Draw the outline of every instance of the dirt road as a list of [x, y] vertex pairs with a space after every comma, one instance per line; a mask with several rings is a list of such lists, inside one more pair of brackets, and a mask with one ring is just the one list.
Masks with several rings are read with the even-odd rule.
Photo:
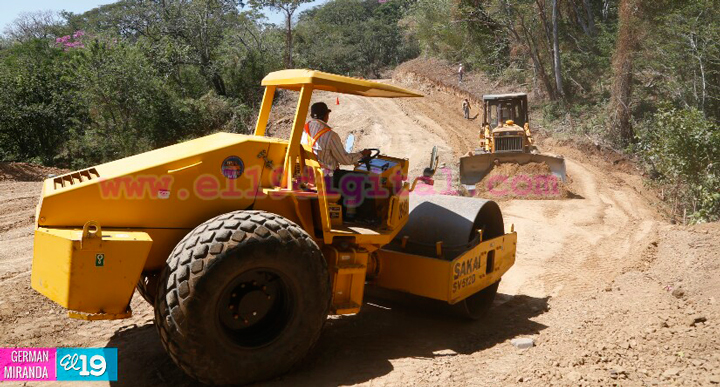
[[[617, 170], [600, 156], [548, 142], [547, 149], [567, 156], [573, 198], [561, 200], [500, 200], [506, 224], [514, 223], [519, 236], [516, 265], [504, 276], [497, 304], [488, 318], [475, 324], [448, 318], [438, 303], [377, 292], [369, 294], [361, 314], [330, 319], [314, 353], [298, 371], [271, 381], [267, 385], [348, 385], [362, 383], [377, 385], [418, 384], [422, 385], [593, 384], [645, 385], [655, 383], [706, 384], [718, 381], [720, 364], [719, 314], [720, 285], [710, 285], [720, 272], [718, 225], [679, 227], [663, 221], [647, 196], [639, 176]], [[193, 385], [164, 353], [153, 325], [151, 308], [139, 297], [133, 298], [134, 315], [131, 319], [90, 323], [68, 319], [62, 310], [29, 289], [32, 248], [32, 219], [40, 185], [25, 178], [0, 181], [0, 309], [0, 346], [108, 346], [120, 348], [120, 385]], [[351, 131], [357, 135], [356, 148], [379, 147], [385, 153], [410, 158], [412, 176], [417, 176], [428, 161], [433, 144], [440, 148], [441, 162], [454, 174], [457, 170], [457, 157], [471, 147], [477, 135], [477, 122], [463, 120], [458, 96], [435, 90], [424, 99], [376, 100], [341, 95], [339, 105], [332, 105], [331, 123], [343, 138]], [[532, 337], [537, 347], [522, 351], [514, 348], [509, 341], [517, 337]], [[335, 96], [319, 94], [314, 99], [335, 103]], [[672, 296], [680, 286], [685, 295]], [[438, 189], [446, 188], [441, 174]]]

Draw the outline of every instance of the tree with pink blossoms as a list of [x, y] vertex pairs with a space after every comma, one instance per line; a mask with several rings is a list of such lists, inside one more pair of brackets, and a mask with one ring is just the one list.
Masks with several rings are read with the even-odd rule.
[[85, 30], [76, 30], [73, 34], [60, 37], [56, 38], [55, 42], [58, 47], [62, 47], [66, 50], [84, 48], [85, 46], [82, 39], [85, 35]]

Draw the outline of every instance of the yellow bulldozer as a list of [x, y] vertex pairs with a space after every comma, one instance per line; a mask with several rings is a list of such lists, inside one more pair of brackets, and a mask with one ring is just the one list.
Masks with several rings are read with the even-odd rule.
[[475, 189], [475, 185], [491, 172], [495, 165], [502, 163], [513, 163], [522, 165], [529, 163], [544, 163], [549, 167], [552, 174], [562, 181], [566, 181], [566, 168], [564, 158], [560, 156], [539, 153], [530, 130], [527, 97], [525, 93], [483, 95], [483, 102], [482, 129], [480, 135], [479, 148], [460, 159], [460, 182], [471, 192]]
[[[190, 376], [207, 384], [240, 384], [272, 378], [296, 366], [314, 346], [328, 315], [359, 313], [366, 284], [439, 300], [449, 304], [469, 318], [480, 318], [492, 303], [502, 275], [514, 264], [517, 238], [512, 226], [507, 233], [498, 204], [480, 199], [411, 193], [419, 179], [431, 177], [433, 170], [411, 182], [407, 181], [408, 160], [373, 152], [351, 170], [360, 180], [350, 193], [333, 188], [311, 147], [300, 142], [313, 90], [383, 98], [422, 97], [414, 92], [386, 84], [309, 70], [283, 70], [268, 74], [262, 81], [265, 90], [254, 135], [218, 133], [45, 180], [37, 209], [31, 282], [35, 290], [69, 310], [70, 317], [89, 320], [125, 318], [131, 316], [130, 302], [135, 289], [155, 307], [155, 322], [161, 341], [174, 362]], [[290, 138], [284, 139], [266, 137], [266, 128], [274, 96], [279, 89], [300, 92]], [[361, 206], [372, 221], [344, 217], [345, 196], [371, 187], [374, 194], [369, 206]]]

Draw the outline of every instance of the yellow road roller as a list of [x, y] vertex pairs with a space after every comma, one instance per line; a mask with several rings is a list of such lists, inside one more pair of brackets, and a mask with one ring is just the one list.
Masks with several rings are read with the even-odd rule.
[[[265, 90], [254, 135], [218, 133], [45, 180], [37, 209], [31, 282], [35, 290], [69, 310], [69, 317], [91, 320], [131, 317], [130, 302], [135, 289], [155, 307], [155, 321], [162, 343], [175, 363], [194, 379], [207, 384], [242, 384], [271, 378], [289, 370], [306, 356], [318, 339], [328, 315], [359, 313], [366, 284], [441, 300], [474, 320], [482, 316], [493, 302], [501, 276], [514, 264], [517, 237], [511, 226], [507, 233], [498, 204], [481, 199], [436, 195], [427, 189], [415, 190], [418, 179], [428, 182], [433, 170], [409, 182], [407, 159], [371, 152], [350, 171], [356, 179], [345, 187], [336, 187], [329, 172], [321, 167], [311, 146], [300, 143], [312, 93], [317, 90], [380, 98], [423, 97], [416, 93], [392, 85], [309, 70], [283, 70], [268, 74], [262, 81]], [[290, 138], [273, 138], [265, 135], [272, 103], [278, 88], [297, 92], [299, 96]], [[362, 206], [346, 199], [358, 192]]]

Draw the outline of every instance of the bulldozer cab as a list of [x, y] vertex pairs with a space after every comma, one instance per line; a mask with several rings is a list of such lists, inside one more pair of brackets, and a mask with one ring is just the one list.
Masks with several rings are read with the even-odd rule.
[[481, 142], [482, 152], [494, 153], [499, 152], [522, 152], [526, 153], [531, 151], [533, 140], [529, 129], [527, 107], [527, 95], [523, 93], [483, 95], [484, 105], [484, 116], [481, 133]]
[[484, 107], [483, 116], [483, 125], [489, 125], [492, 129], [510, 120], [514, 121], [516, 125], [523, 126], [528, 122], [527, 95], [524, 93], [514, 93], [510, 94], [484, 95], [483, 98]]

